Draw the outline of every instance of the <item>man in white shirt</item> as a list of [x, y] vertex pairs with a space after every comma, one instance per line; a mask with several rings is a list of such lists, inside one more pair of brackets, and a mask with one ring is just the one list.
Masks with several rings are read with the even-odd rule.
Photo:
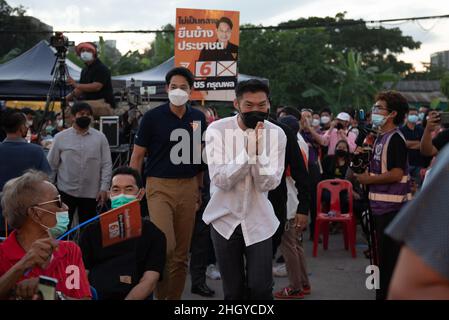
[[211, 198], [202, 217], [206, 224], [212, 224], [211, 234], [223, 282], [224, 298], [228, 300], [243, 299], [272, 299], [272, 237], [279, 224], [271, 204], [268, 199], [268, 191], [276, 188], [280, 183], [284, 169], [286, 141], [286, 137], [282, 129], [267, 121], [269, 110], [269, 87], [259, 80], [250, 80], [237, 84], [234, 106], [239, 111], [238, 115], [213, 122], [206, 131], [206, 151], [211, 181]]

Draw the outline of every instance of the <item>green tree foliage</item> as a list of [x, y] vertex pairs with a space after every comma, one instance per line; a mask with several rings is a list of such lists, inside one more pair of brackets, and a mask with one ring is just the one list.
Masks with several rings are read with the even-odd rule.
[[[174, 55], [174, 32], [163, 32], [161, 33], [157, 33], [155, 39], [152, 43], [150, 49], [145, 52], [144, 54], [147, 59], [150, 67], [153, 67], [158, 65], [165, 61]], [[175, 31], [174, 25], [168, 24], [161, 29], [167, 31]]]
[[155, 39], [150, 43], [150, 47], [142, 53], [138, 51], [129, 51], [115, 62], [109, 60], [110, 54], [106, 54], [102, 59], [111, 69], [113, 75], [126, 74], [137, 72], [157, 66], [174, 55], [174, 33], [169, 31], [175, 30], [172, 25], [168, 24], [162, 28], [165, 32], [157, 33]]
[[402, 52], [404, 48], [413, 49], [419, 48], [420, 43], [413, 41], [412, 37], [403, 36], [401, 30], [397, 28], [389, 29], [381, 27], [377, 28], [368, 28], [362, 21], [344, 19], [344, 14], [339, 14], [335, 17], [319, 18], [315, 17], [305, 18], [278, 24], [286, 29], [276, 30], [253, 30], [241, 32], [239, 59], [240, 72], [269, 78], [272, 91], [272, 100], [275, 105], [282, 105], [286, 104], [317, 109], [326, 105], [337, 108], [352, 106], [356, 107], [365, 105], [372, 97], [371, 93], [380, 88], [379, 82], [384, 79], [396, 81], [398, 77], [393, 75], [401, 75], [411, 70], [411, 65], [397, 60], [395, 55]]
[[302, 18], [279, 24], [279, 26], [293, 26], [298, 25], [306, 27], [312, 27], [318, 25], [325, 25], [326, 33], [329, 33], [329, 44], [333, 50], [334, 54], [348, 52], [352, 50], [361, 53], [363, 61], [366, 65], [378, 67], [379, 71], [383, 71], [389, 69], [396, 73], [403, 74], [412, 70], [412, 65], [402, 61], [398, 61], [395, 55], [403, 52], [404, 48], [411, 49], [416, 49], [420, 48], [421, 43], [414, 41], [412, 37], [408, 36], [404, 36], [399, 28], [386, 28], [381, 26], [375, 27], [369, 27], [361, 20], [345, 19], [346, 12], [337, 14], [335, 17], [327, 17], [323, 18], [317, 17]]
[[[42, 39], [48, 39], [51, 35], [51, 28], [34, 18], [26, 15], [26, 9], [22, 6], [12, 7], [4, 0], [0, 0], [0, 61], [4, 62], [17, 56], [29, 49]], [[16, 30], [48, 30], [48, 33], [28, 33], [24, 32], [18, 33], [8, 32]]]
[[252, 75], [269, 78], [273, 101], [276, 105], [283, 104], [301, 105], [299, 104], [318, 105], [324, 100], [314, 97], [304, 98], [301, 94], [311, 84], [310, 80], [314, 78], [318, 83], [328, 81], [329, 72], [325, 66], [329, 62], [330, 52], [326, 45], [330, 39], [323, 30], [315, 29], [290, 30], [273, 31], [256, 30], [241, 32], [239, 51], [239, 72]]
[[307, 90], [302, 95], [306, 97], [315, 96], [322, 96], [327, 104], [330, 105], [334, 113], [345, 108], [367, 109], [371, 106], [373, 97], [383, 86], [384, 82], [398, 82], [399, 76], [387, 70], [380, 73], [377, 67], [363, 67], [362, 54], [350, 51], [345, 55], [339, 52], [338, 57], [339, 65], [329, 65], [328, 68], [333, 74], [332, 86], [328, 87], [323, 87], [314, 83], [311, 89]]
[[449, 72], [446, 72], [443, 76], [440, 81], [441, 91], [449, 100]]

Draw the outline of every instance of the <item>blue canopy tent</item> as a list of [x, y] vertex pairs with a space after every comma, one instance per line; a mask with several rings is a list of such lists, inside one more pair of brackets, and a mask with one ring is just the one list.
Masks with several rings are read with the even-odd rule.
[[[48, 41], [42, 40], [32, 48], [21, 55], [5, 63], [0, 65], [0, 99], [9, 100], [45, 100], [53, 77], [51, 72], [56, 60], [55, 49], [49, 46]], [[79, 79], [81, 72], [80, 68], [70, 60], [66, 59], [67, 68], [70, 76], [75, 79]], [[56, 91], [56, 98], [59, 98], [59, 88]], [[67, 88], [67, 92], [70, 92], [71, 88]]]

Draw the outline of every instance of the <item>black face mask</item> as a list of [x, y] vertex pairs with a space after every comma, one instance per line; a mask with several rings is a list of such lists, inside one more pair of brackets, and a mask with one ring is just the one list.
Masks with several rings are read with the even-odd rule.
[[347, 151], [343, 150], [336, 150], [335, 153], [337, 157], [343, 157], [345, 158], [349, 156], [349, 153]]
[[91, 120], [91, 118], [87, 116], [84, 116], [76, 118], [75, 123], [76, 121], [77, 126], [83, 129], [87, 128], [90, 124]]
[[240, 113], [241, 117], [242, 120], [246, 127], [254, 129], [256, 126], [258, 122], [262, 122], [268, 118], [268, 113], [264, 112], [256, 111], [249, 111], [251, 112]]

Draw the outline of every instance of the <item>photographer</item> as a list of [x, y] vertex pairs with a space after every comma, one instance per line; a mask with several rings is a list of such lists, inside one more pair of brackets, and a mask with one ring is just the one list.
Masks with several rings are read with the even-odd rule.
[[338, 141], [343, 140], [347, 141], [350, 148], [350, 152], [354, 152], [356, 146], [355, 141], [357, 137], [355, 133], [347, 129], [351, 120], [351, 116], [346, 112], [342, 112], [337, 115], [336, 120], [332, 122], [330, 128], [322, 137], [321, 145], [328, 146], [328, 155], [335, 155], [335, 148]]
[[441, 149], [449, 142], [449, 131], [446, 127], [433, 138], [435, 131], [440, 127], [441, 123], [440, 113], [436, 111], [431, 111], [428, 116], [427, 120], [427, 124], [424, 130], [424, 133], [421, 139], [420, 150], [421, 154], [425, 156], [436, 156]]
[[79, 83], [70, 77], [68, 77], [67, 83], [75, 89], [65, 98], [69, 101], [73, 100], [75, 98], [84, 100], [91, 105], [94, 110], [94, 117], [112, 115], [112, 108], [115, 108], [115, 103], [113, 93], [110, 69], [102, 63], [102, 62], [98, 57], [97, 49], [94, 43], [88, 42], [82, 42], [76, 48], [76, 53], [86, 65], [82, 70]]
[[376, 246], [378, 250], [380, 274], [380, 288], [376, 292], [376, 299], [385, 300], [389, 285], [399, 252], [400, 246], [385, 234], [385, 230], [403, 206], [410, 199], [406, 142], [398, 127], [402, 122], [408, 110], [408, 103], [402, 95], [394, 91], [386, 91], [378, 94], [372, 110], [372, 118], [373, 126], [379, 129], [380, 133], [376, 140], [373, 148], [374, 152], [369, 165], [369, 172], [354, 175], [361, 184], [369, 185], [369, 197], [371, 209], [373, 215], [376, 234]]

